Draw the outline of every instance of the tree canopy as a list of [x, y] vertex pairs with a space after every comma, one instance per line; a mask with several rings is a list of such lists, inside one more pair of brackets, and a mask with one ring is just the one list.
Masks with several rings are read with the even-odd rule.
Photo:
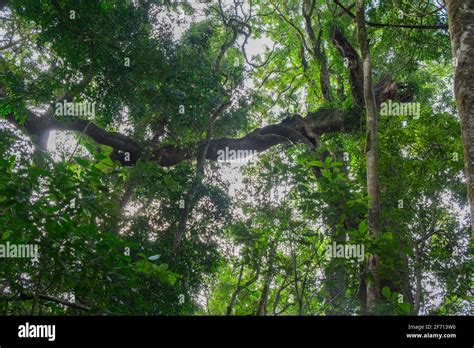
[[349, 315], [372, 314], [399, 315], [433, 315], [472, 314], [472, 244], [459, 116], [453, 94], [453, 65], [446, 7], [441, 1], [281, 0], [216, 1], [124, 0], [0, 0], [0, 244], [7, 248], [17, 245], [38, 245], [36, 258], [0, 257], [0, 315], [138, 314], [143, 315]]

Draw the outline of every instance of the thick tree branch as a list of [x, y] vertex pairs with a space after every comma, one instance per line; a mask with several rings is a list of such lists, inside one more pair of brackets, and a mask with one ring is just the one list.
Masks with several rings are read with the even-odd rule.
[[[447, 30], [448, 28], [448, 24], [424, 25], [399, 24], [385, 23], [377, 23], [368, 21], [364, 21], [366, 25], [373, 27], [377, 27], [381, 28], [388, 27], [398, 28], [421, 29], [426, 29], [430, 30], [435, 29], [440, 29]], [[333, 1], [346, 13], [352, 18], [355, 19], [356, 17], [350, 10], [343, 5], [337, 0]]]
[[[350, 132], [360, 127], [360, 113], [355, 109], [351, 111], [345, 111], [338, 109], [322, 108], [314, 112], [309, 112], [305, 118], [297, 115], [287, 118], [279, 123], [259, 128], [240, 138], [225, 138], [211, 139], [206, 154], [205, 159], [216, 161], [218, 157], [218, 151], [223, 150], [227, 147], [231, 150], [254, 150], [258, 152], [262, 152], [276, 145], [288, 142], [299, 143], [305, 143], [311, 147], [316, 145], [316, 137], [322, 134], [334, 132]], [[134, 164], [143, 154], [145, 149], [131, 138], [120, 133], [106, 131], [89, 121], [74, 117], [64, 117], [48, 120], [41, 118], [30, 112], [27, 121], [23, 126], [30, 136], [36, 136], [44, 132], [46, 128], [50, 129], [69, 130], [82, 132], [100, 144], [113, 147], [111, 158], [129, 166]], [[171, 145], [165, 145], [150, 149], [151, 155], [150, 159], [165, 167], [173, 166], [183, 161], [196, 158], [197, 150], [202, 144], [190, 144], [186, 147], [178, 147]], [[380, 102], [389, 97], [393, 99], [405, 100], [409, 99], [405, 91], [398, 91], [399, 86], [388, 78], [376, 88], [377, 98]], [[13, 115], [9, 115], [8, 119], [16, 124]]]
[[320, 21], [320, 12], [317, 13], [319, 28], [319, 32], [317, 37], [312, 26], [311, 20], [312, 16], [315, 6], [315, 0], [310, 1], [304, 0], [302, 7], [302, 15], [304, 19], [305, 25], [305, 29], [312, 47], [311, 53], [316, 60], [318, 64], [320, 72], [320, 84], [321, 92], [325, 101], [331, 101], [331, 91], [329, 77], [329, 72], [327, 66], [326, 58], [324, 52], [324, 46], [321, 45], [321, 41], [323, 30]]
[[[218, 157], [218, 151], [227, 149], [241, 151], [243, 156], [250, 150], [262, 152], [276, 145], [289, 142], [306, 144], [310, 147], [316, 146], [318, 135], [334, 132], [350, 132], [360, 128], [360, 123], [361, 112], [357, 107], [349, 111], [344, 111], [340, 109], [321, 108], [314, 112], [309, 112], [305, 118], [295, 115], [287, 118], [279, 123], [256, 129], [241, 138], [219, 138], [210, 140], [205, 155], [205, 159], [216, 161]], [[20, 126], [11, 113], [6, 118], [18, 127], [25, 129], [27, 134], [34, 139], [48, 130], [69, 130], [83, 133], [99, 144], [106, 145], [112, 147], [111, 159], [118, 161], [127, 166], [131, 166], [146, 153], [150, 154], [149, 159], [164, 167], [174, 166], [186, 160], [196, 158], [198, 150], [202, 147], [204, 143], [192, 143], [185, 147], [177, 147], [173, 145], [163, 145], [156, 147], [147, 147], [138, 143], [130, 137], [117, 132], [109, 132], [97, 126], [93, 122], [76, 117], [67, 116], [52, 118], [39, 117], [34, 113], [30, 111], [24, 124]], [[379, 103], [389, 98], [402, 101], [411, 100], [411, 94], [400, 85], [392, 81], [389, 76], [385, 76], [375, 87], [376, 98]], [[2, 95], [6, 94], [6, 89], [0, 89]]]
[[362, 108], [364, 106], [363, 85], [363, 78], [362, 65], [361, 60], [359, 55], [350, 43], [336, 26], [332, 31], [332, 41], [335, 46], [345, 60], [345, 64], [349, 70], [349, 79], [352, 97], [354, 103]]
[[[74, 302], [70, 302], [50, 295], [44, 294], [38, 294], [38, 298], [48, 301], [50, 301], [64, 305], [72, 308], [89, 311], [91, 310], [91, 308], [81, 304]], [[35, 295], [25, 294], [27, 293], [23, 293], [18, 296], [0, 296], [0, 301], [24, 301], [31, 300], [35, 299]]]

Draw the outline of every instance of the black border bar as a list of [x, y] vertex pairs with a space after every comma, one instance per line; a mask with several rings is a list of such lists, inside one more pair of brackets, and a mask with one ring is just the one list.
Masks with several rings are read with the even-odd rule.
[[[440, 345], [473, 347], [474, 339], [474, 317], [448, 316], [439, 317], [423, 316], [383, 317], [379, 316], [359, 317], [336, 316], [318, 317], [292, 317], [288, 316], [274, 317], [222, 317], [210, 316], [176, 317], [170, 316], [132, 317], [128, 316], [36, 317], [13, 317], [0, 317], [0, 344], [1, 348], [17, 345], [51, 346], [63, 344], [111, 344], [115, 345], [160, 344], [190, 344], [194, 346], [201, 344], [242, 344], [273, 345], [277, 344], [292, 345], [298, 344], [321, 345], [388, 345], [399, 344], [439, 346]], [[18, 338], [19, 326], [27, 323], [37, 325], [55, 325], [55, 340], [51, 342], [46, 338]], [[406, 334], [420, 334], [425, 336], [418, 338], [408, 338]], [[439, 335], [447, 334], [451, 337], [435, 338]]]

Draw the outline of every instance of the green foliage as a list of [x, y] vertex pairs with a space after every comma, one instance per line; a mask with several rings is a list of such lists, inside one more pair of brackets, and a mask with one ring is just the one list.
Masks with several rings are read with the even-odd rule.
[[[0, 258], [0, 292], [6, 296], [28, 295], [28, 300], [1, 302], [0, 314], [69, 315], [81, 314], [212, 315], [287, 315], [364, 314], [363, 287], [374, 278], [365, 274], [369, 254], [380, 255], [381, 298], [375, 312], [386, 315], [434, 314], [439, 315], [467, 314], [472, 300], [472, 261], [460, 132], [451, 91], [452, 77], [449, 37], [445, 31], [369, 27], [375, 82], [389, 74], [421, 107], [419, 117], [387, 115], [379, 116], [379, 176], [381, 192], [381, 235], [377, 240], [368, 239], [366, 176], [364, 113], [352, 100], [347, 66], [332, 41], [332, 30], [337, 26], [358, 51], [354, 22], [332, 2], [315, 0], [311, 23], [321, 42], [322, 57], [318, 57], [304, 22], [301, 0], [260, 2], [252, 8], [257, 15], [242, 20], [237, 10], [223, 11], [212, 3], [202, 10], [208, 17], [182, 26], [176, 12], [195, 13], [191, 5], [144, 1], [78, 1], [10, 0], [7, 20], [0, 21], [0, 32], [13, 32], [25, 39], [17, 47], [0, 49], [0, 244], [37, 244], [40, 252], [37, 260]], [[198, 180], [195, 161], [196, 151], [208, 134], [212, 120], [213, 138], [239, 138], [253, 131], [255, 139], [267, 137], [254, 129], [279, 122], [297, 112], [304, 118], [309, 111], [338, 109], [344, 122], [344, 131], [313, 135], [314, 147], [286, 142], [261, 153], [237, 175], [237, 168], [206, 162], [204, 180]], [[74, 95], [74, 102], [97, 102], [96, 116], [91, 121], [109, 136], [123, 133], [144, 149], [139, 160], [129, 167], [111, 159], [119, 156], [106, 140], [102, 146], [80, 131], [58, 134], [74, 144], [71, 151], [65, 146], [50, 156], [22, 132], [31, 112], [40, 113], [54, 106], [55, 100], [66, 94]], [[386, 0], [369, 5], [368, 17], [371, 22], [399, 23], [401, 10], [413, 14], [402, 18], [405, 23], [418, 24], [421, 7], [432, 5], [419, 1], [401, 4]], [[179, 204], [191, 187], [195, 190], [182, 243], [177, 251], [171, 247], [182, 211]], [[170, 168], [157, 165], [156, 149], [185, 149], [185, 160]], [[364, 246], [363, 259], [327, 256], [326, 251], [332, 244]], [[258, 57], [242, 46], [245, 35], [272, 43]], [[39, 298], [41, 294], [64, 299], [73, 294], [78, 303], [90, 309], [81, 310]], [[332, 100], [324, 100], [320, 83], [323, 62], [327, 67]], [[435, 24], [445, 20], [442, 10], [423, 17], [423, 23]], [[220, 106], [230, 101], [230, 105], [215, 122], [211, 118]], [[228, 176], [242, 178], [241, 186], [228, 183]], [[415, 294], [420, 295], [419, 312], [415, 310]], [[91, 82], [81, 89], [77, 84], [89, 78]], [[286, 135], [270, 135], [271, 140]], [[240, 38], [231, 43], [235, 32]]]

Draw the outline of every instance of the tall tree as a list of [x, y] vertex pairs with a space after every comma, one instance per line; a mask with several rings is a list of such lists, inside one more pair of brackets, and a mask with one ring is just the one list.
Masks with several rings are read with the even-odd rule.
[[473, 236], [474, 234], [474, 1], [446, 0], [450, 36], [455, 69], [454, 84], [454, 90], [460, 122], [464, 152], [464, 159], [465, 175], [467, 180], [468, 198], [471, 214], [471, 226]]
[[[378, 152], [377, 107], [372, 80], [372, 68], [369, 44], [365, 21], [365, 0], [357, 0], [357, 8], [356, 19], [358, 31], [358, 37], [363, 63], [363, 87], [366, 113], [367, 117], [366, 126], [366, 145], [367, 187], [369, 200], [368, 223], [368, 234], [370, 239], [377, 241], [379, 237], [380, 201], [380, 194], [378, 174]], [[373, 254], [369, 257], [367, 270], [371, 278], [367, 283], [367, 306], [369, 310], [373, 310], [379, 297], [380, 289], [378, 269], [379, 259], [379, 255]]]

